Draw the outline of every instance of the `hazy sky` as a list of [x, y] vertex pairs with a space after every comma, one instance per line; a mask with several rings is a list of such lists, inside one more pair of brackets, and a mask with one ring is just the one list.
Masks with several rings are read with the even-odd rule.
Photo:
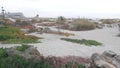
[[120, 18], [120, 0], [0, 0], [0, 7], [3, 6], [6, 11], [9, 12], [23, 12], [25, 16], [29, 17], [36, 16], [34, 15], [39, 14], [41, 18], [42, 17], [55, 17], [59, 16], [72, 17], [89, 17], [94, 18], [92, 17], [101, 18]]

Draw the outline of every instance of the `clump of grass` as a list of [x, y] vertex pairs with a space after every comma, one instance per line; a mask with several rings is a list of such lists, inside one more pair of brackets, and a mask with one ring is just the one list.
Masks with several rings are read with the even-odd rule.
[[[0, 68], [54, 68], [52, 66], [47, 63], [44, 59], [38, 60], [35, 59], [37, 58], [33, 58], [27, 59], [24, 57], [19, 55], [19, 53], [14, 55], [10, 55], [8, 51], [7, 53], [7, 49], [1, 48], [0, 49]], [[29, 47], [27, 46], [22, 46], [17, 48], [22, 51], [27, 48]]]
[[3, 43], [13, 43], [17, 44], [30, 43], [37, 43], [39, 38], [38, 37], [25, 35], [26, 34], [19, 29], [20, 28], [7, 26], [5, 27], [0, 27], [0, 41]]
[[70, 62], [61, 67], [64, 68], [88, 68], [83, 64], [79, 64], [75, 62]]
[[7, 51], [6, 53], [6, 49], [0, 48], [0, 58], [3, 58], [8, 56]]
[[[90, 59], [86, 58], [79, 57], [77, 56], [72, 56], [58, 57], [53, 56], [49, 56], [45, 58], [46, 62], [51, 65], [55, 68], [86, 68], [88, 67], [87, 63], [88, 65], [90, 63]], [[54, 64], [54, 62], [55, 62], [55, 63]]]
[[[28, 59], [23, 56], [18, 55], [21, 53], [13, 54], [12, 55], [8, 53], [10, 52], [8, 51], [7, 50], [7, 49], [1, 48], [0, 49], [0, 68], [88, 68], [88, 67], [87, 63], [88, 65], [90, 61], [86, 58], [78, 57], [74, 57], [70, 56], [66, 57], [44, 57], [40, 55], [37, 55], [35, 54], [30, 56], [34, 56], [35, 55], [35, 57], [41, 56], [38, 58], [37, 59], [32, 57]], [[16, 49], [23, 52], [28, 48], [31, 46], [25, 45], [21, 45], [23, 46], [19, 46], [15, 48], [14, 48], [16, 52]], [[30, 52], [26, 52], [26, 54], [28, 53]], [[9, 51], [9, 49], [10, 49], [12, 48], [8, 48]], [[13, 49], [12, 50], [13, 52]]]
[[9, 43], [13, 44], [11, 43], [16, 44], [21, 44], [26, 43], [24, 44], [29, 43], [40, 43], [38, 40], [38, 38], [33, 36], [25, 36], [24, 38], [14, 39], [10, 39], [5, 42], [5, 43]]
[[24, 51], [30, 47], [31, 46], [23, 44], [22, 46], [18, 46], [17, 45], [16, 50], [20, 51]]
[[84, 44], [88, 46], [98, 46], [103, 44], [94, 40], [90, 40], [82, 39], [83, 40], [75, 39], [65, 38], [61, 38], [61, 40], [63, 40], [71, 42], [80, 44]]
[[91, 30], [96, 28], [96, 24], [95, 23], [90, 21], [90, 20], [85, 19], [81, 19], [77, 18], [79, 19], [74, 19], [72, 23], [72, 27], [69, 29], [77, 31], [86, 30]]
[[112, 24], [116, 22], [114, 19], [103, 19], [99, 20], [104, 23], [102, 24]]

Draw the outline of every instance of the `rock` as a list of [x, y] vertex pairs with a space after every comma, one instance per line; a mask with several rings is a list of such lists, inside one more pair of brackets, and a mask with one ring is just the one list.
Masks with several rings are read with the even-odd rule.
[[101, 55], [100, 57], [100, 54], [96, 53], [94, 54], [93, 54], [91, 58], [93, 62], [98, 61], [103, 59]]
[[98, 54], [96, 53], [91, 56], [91, 68], [120, 68], [120, 55], [117, 55], [115, 52], [111, 51], [107, 51], [103, 52], [103, 54]]
[[91, 67], [94, 68], [114, 68], [116, 67], [112, 65], [104, 60], [104, 59], [100, 54], [94, 53], [96, 54], [93, 54], [91, 58], [92, 62], [91, 66], [92, 65]]
[[27, 59], [32, 59], [39, 60], [43, 59], [43, 58], [42, 54], [41, 56], [38, 50], [36, 50], [38, 49], [32, 46], [31, 46], [24, 51], [23, 52], [21, 51], [16, 50], [16, 48], [15, 47], [11, 48], [9, 48], [8, 47], [7, 52], [9, 56], [17, 55], [22, 56]]
[[116, 53], [112, 51], [108, 50], [110, 51], [106, 51], [102, 54], [110, 57], [115, 57], [116, 55]]
[[120, 63], [120, 55], [118, 55], [114, 58]]

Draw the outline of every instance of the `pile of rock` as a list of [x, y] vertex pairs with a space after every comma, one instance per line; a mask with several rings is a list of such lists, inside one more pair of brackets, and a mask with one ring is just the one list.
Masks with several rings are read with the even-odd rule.
[[[36, 50], [38, 49], [32, 46], [31, 46], [24, 51], [20, 51], [16, 50], [16, 47], [8, 48], [7, 51], [8, 56], [18, 55], [23, 57], [27, 59], [30, 59], [39, 60], [43, 59], [43, 56], [38, 52], [40, 51]], [[29, 45], [28, 44], [28, 46], [29, 46]]]
[[91, 56], [91, 66], [90, 64], [91, 67], [89, 68], [120, 68], [120, 55], [117, 55], [115, 52], [111, 51], [105, 51], [105, 52], [100, 55], [101, 54], [96, 53]]

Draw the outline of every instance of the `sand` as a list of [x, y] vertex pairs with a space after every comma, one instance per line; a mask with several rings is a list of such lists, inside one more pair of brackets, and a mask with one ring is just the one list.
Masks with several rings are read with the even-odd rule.
[[[67, 56], [74, 56], [89, 57], [94, 53], [102, 53], [102, 52], [107, 50], [111, 50], [119, 54], [120, 54], [120, 37], [116, 37], [116, 36], [119, 32], [117, 27], [111, 28], [107, 28], [107, 27], [102, 29], [98, 29], [87, 31], [76, 31], [62, 30], [60, 31], [67, 32], [75, 34], [75, 36], [71, 36], [67, 38], [82, 39], [84, 39], [95, 40], [104, 44], [101, 46], [87, 46], [74, 43], [65, 41], [64, 40], [60, 40], [60, 38], [65, 38], [65, 36], [63, 36], [52, 34], [48, 34], [44, 33], [42, 34], [32, 33], [29, 35], [34, 35], [40, 37], [44, 37], [44, 39], [40, 40], [42, 43], [30, 44], [33, 45], [36, 47], [37, 47], [37, 48], [42, 55], [46, 57], [49, 56], [58, 56], [62, 57]], [[16, 45], [10, 44], [12, 45], [8, 44], [5, 44], [7, 45], [0, 44], [0, 47], [11, 47]], [[55, 30], [55, 28], [52, 28], [51, 26], [51, 28]]]
[[119, 33], [117, 26], [116, 28], [109, 28], [97, 29], [89, 31], [74, 31], [62, 30], [60, 31], [67, 32], [75, 34], [75, 36], [71, 36], [67, 38], [82, 39], [84, 39], [95, 40], [100, 42], [104, 44], [101, 46], [87, 46], [74, 43], [65, 41], [64, 40], [60, 40], [60, 38], [64, 38], [66, 36], [62, 36], [51, 34], [45, 34], [45, 33], [41, 35], [36, 33], [32, 33], [31, 35], [34, 35], [40, 37], [44, 37], [44, 39], [40, 41], [42, 41], [42, 43], [33, 44], [39, 51], [43, 56], [58, 56], [62, 57], [67, 56], [74, 56], [89, 57], [94, 53], [102, 53], [102, 52], [107, 50], [111, 50], [119, 54], [120, 54], [120, 37], [115, 36]]

